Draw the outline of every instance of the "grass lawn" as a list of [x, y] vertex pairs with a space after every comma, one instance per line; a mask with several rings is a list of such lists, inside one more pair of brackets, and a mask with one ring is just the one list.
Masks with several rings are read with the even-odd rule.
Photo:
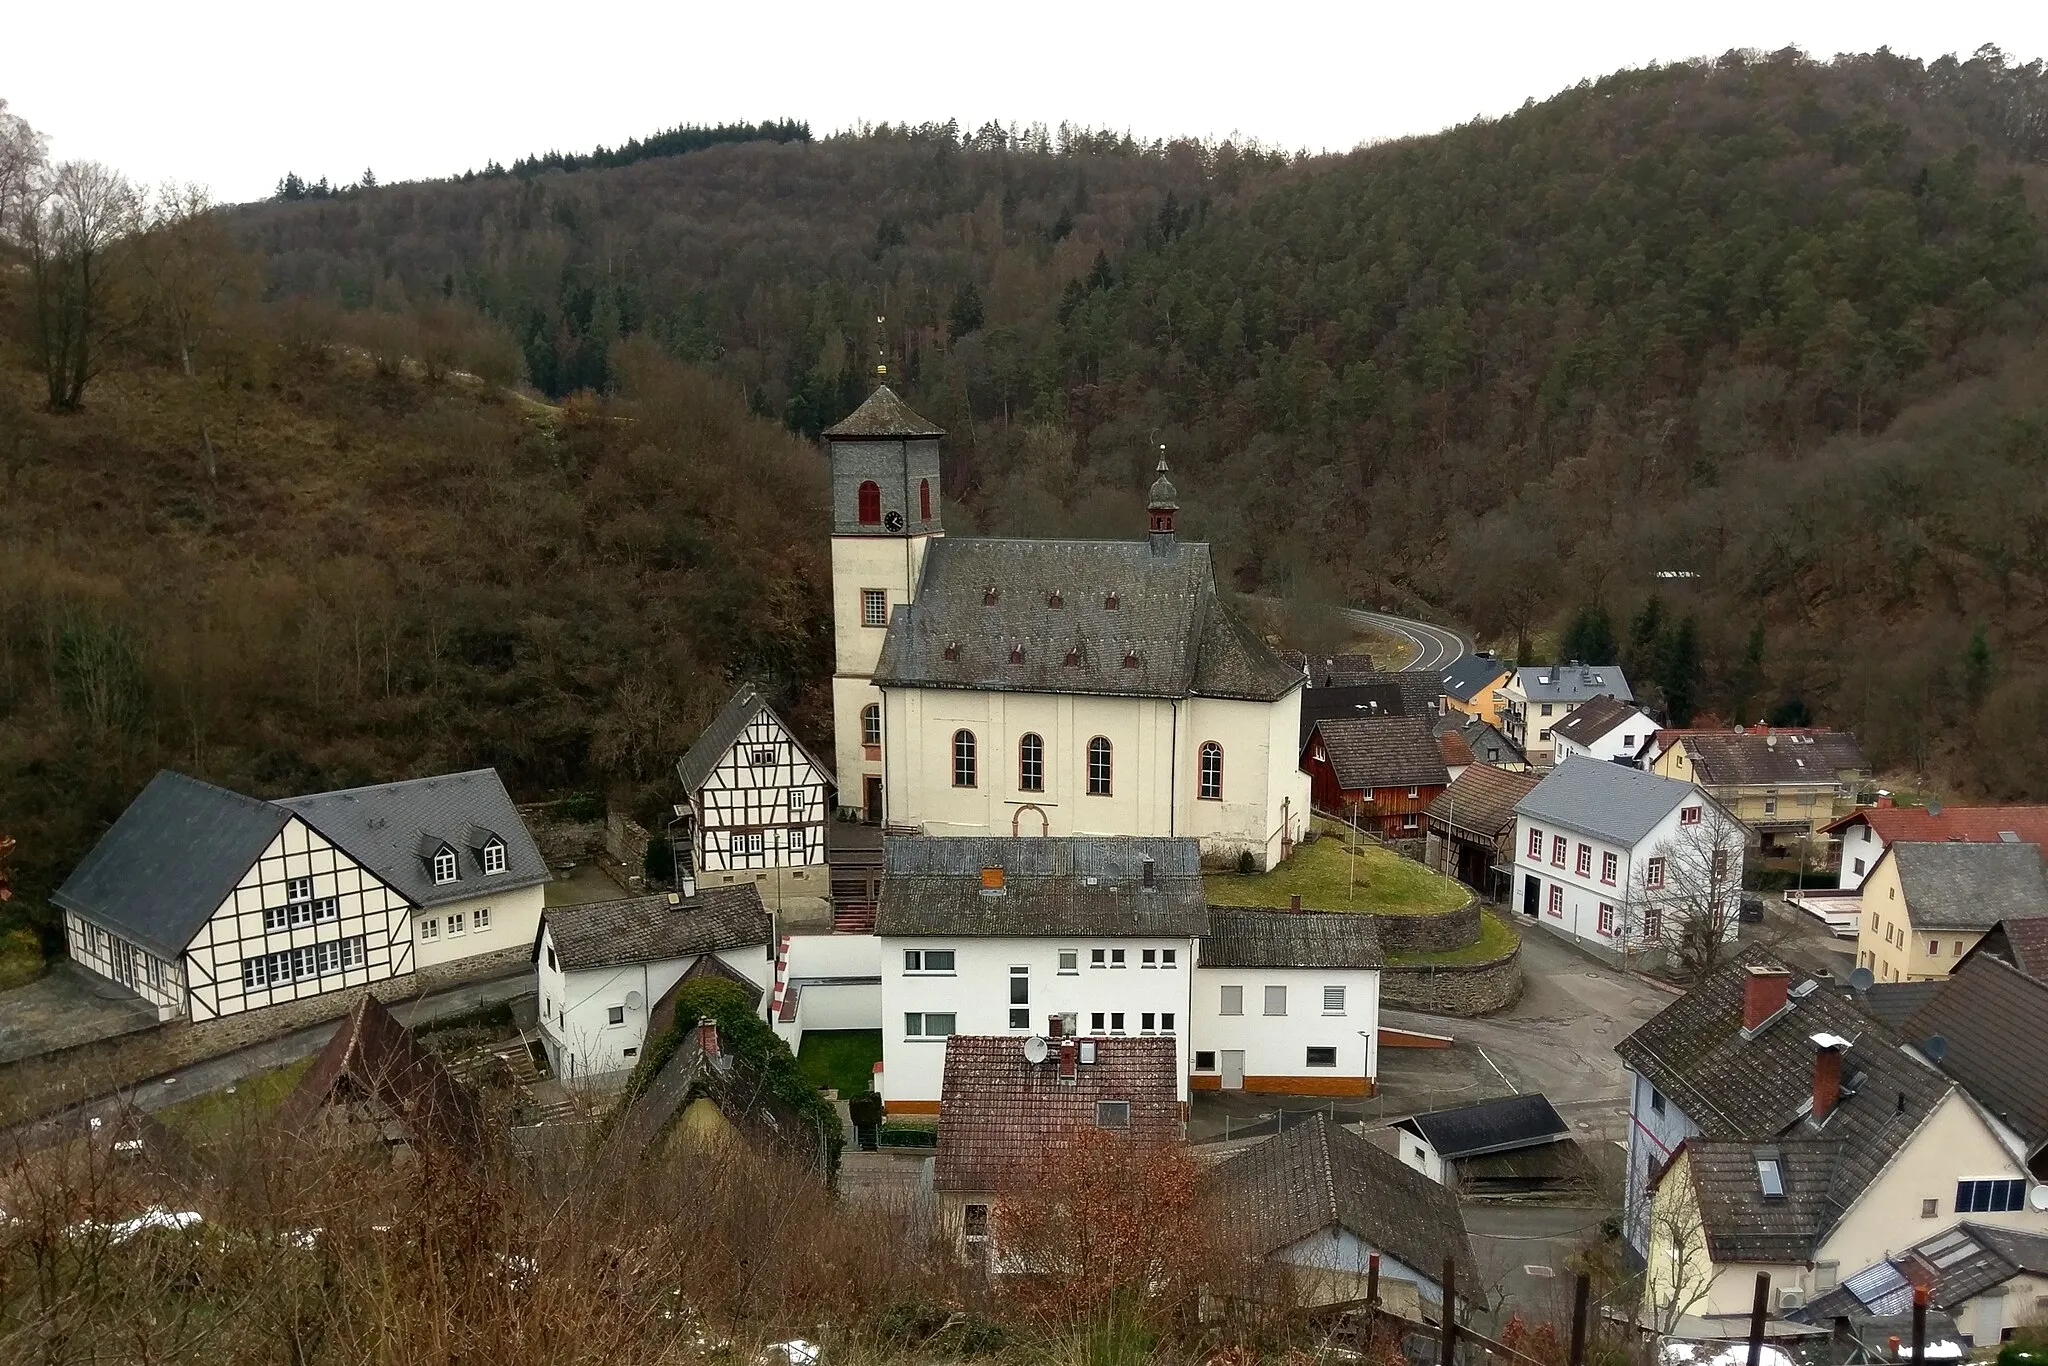
[[1425, 952], [1387, 955], [1388, 965], [1396, 967], [1445, 966], [1478, 963], [1495, 959], [1507, 953], [1519, 940], [1519, 931], [1499, 912], [1487, 908], [1481, 915], [1481, 933], [1474, 943], [1457, 949], [1441, 952]]
[[191, 1139], [206, 1139], [230, 1133], [238, 1122], [265, 1117], [285, 1100], [314, 1062], [310, 1057], [243, 1079], [230, 1091], [224, 1088], [166, 1108], [157, 1118]]
[[25, 985], [42, 977], [47, 969], [40, 937], [27, 925], [0, 925], [0, 990]]
[[806, 1031], [801, 1041], [797, 1060], [799, 1069], [806, 1081], [821, 1089], [836, 1089], [842, 1100], [872, 1089], [873, 1065], [882, 1059], [882, 1043], [880, 1030], [840, 1030], [836, 1031]]
[[1369, 911], [1387, 914], [1433, 914], [1456, 910], [1469, 900], [1469, 889], [1387, 849], [1367, 843], [1356, 856], [1346, 854], [1344, 838], [1327, 834], [1314, 842], [1297, 845], [1291, 857], [1277, 869], [1261, 874], [1218, 873], [1205, 877], [1209, 901], [1215, 905], [1288, 907], [1291, 894], [1301, 894], [1303, 909]]

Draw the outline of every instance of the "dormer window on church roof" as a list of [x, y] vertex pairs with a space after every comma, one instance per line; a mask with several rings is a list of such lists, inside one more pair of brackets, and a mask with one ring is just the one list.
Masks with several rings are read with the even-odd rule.
[[1023, 661], [1023, 648], [1021, 643], [1013, 643], [1010, 650], [1010, 662], [1013, 664], [1021, 664]]
[[1134, 647], [1127, 651], [1123, 661], [1123, 668], [1136, 668], [1140, 666], [1140, 657]]
[[944, 647], [943, 656], [948, 661], [956, 660], [958, 656], [958, 649], [957, 642], [952, 641], [948, 641]]
[[994, 585], [985, 587], [983, 601], [985, 606], [995, 606], [998, 600], [998, 590]]
[[1104, 602], [1104, 610], [1118, 610], [1120, 606], [1119, 594], [1114, 590], [1110, 590], [1106, 595]]
[[1061, 608], [1063, 605], [1063, 598], [1059, 589], [1053, 589], [1048, 596], [1047, 605], [1051, 608]]
[[1081, 660], [1081, 653], [1078, 646], [1072, 646], [1066, 653], [1064, 662], [1066, 666], [1072, 667], [1080, 665]]

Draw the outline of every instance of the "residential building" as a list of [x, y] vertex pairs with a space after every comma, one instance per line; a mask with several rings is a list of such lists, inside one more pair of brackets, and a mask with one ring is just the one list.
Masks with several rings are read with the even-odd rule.
[[1429, 868], [1456, 878], [1495, 902], [1505, 902], [1509, 898], [1516, 855], [1517, 805], [1540, 781], [1539, 775], [1525, 771], [1511, 771], [1483, 763], [1466, 768], [1425, 809], [1426, 844], [1424, 861]]
[[1695, 786], [1617, 764], [1576, 758], [1558, 765], [1516, 804], [1515, 875], [1520, 913], [1548, 929], [1603, 952], [1619, 955], [1660, 951], [1689, 927], [1710, 923], [1724, 939], [1736, 938], [1747, 831], [1712, 798]]
[[615, 1149], [634, 1156], [654, 1156], [673, 1145], [736, 1143], [806, 1165], [822, 1177], [830, 1170], [832, 1138], [819, 1119], [780, 1099], [756, 1062], [726, 1046], [716, 1021], [703, 1017], [683, 1033], [673, 1054], [620, 1112], [606, 1139]]
[[2031, 1210], [2025, 1197], [2027, 1171], [2015, 1144], [1986, 1108], [1832, 986], [1789, 972], [1761, 949], [1748, 949], [1640, 1027], [1616, 1048], [1631, 1074], [1632, 1099], [1624, 1230], [1629, 1242], [1648, 1262], [1648, 1304], [1662, 1331], [1715, 1333], [1749, 1312], [1755, 1272], [1771, 1273], [1776, 1312], [1791, 1312], [1907, 1241], [1914, 1231], [1965, 1215], [1989, 1225], [2036, 1233], [2048, 1228], [2048, 1213]]
[[829, 896], [825, 834], [834, 788], [833, 774], [796, 739], [755, 685], [743, 684], [676, 766], [687, 812], [689, 865], [702, 883], [724, 885], [747, 879], [763, 886], [773, 895], [788, 894], [824, 899]]
[[141, 996], [164, 1018], [209, 1019], [403, 976], [419, 970], [494, 955], [520, 955], [532, 944], [550, 872], [494, 770], [480, 770], [273, 801], [250, 798], [168, 770], [159, 772], [54, 893], [73, 960]]
[[1320, 657], [1310, 656], [1300, 651], [1288, 650], [1280, 653], [1289, 665], [1302, 671], [1310, 689], [1339, 689], [1358, 686], [1361, 681], [1381, 674], [1371, 655], [1359, 652], [1345, 652]]
[[1841, 854], [1840, 888], [1847, 890], [1858, 889], [1890, 843], [1902, 841], [1929, 843], [1951, 842], [2048, 844], [2048, 806], [1895, 806], [1889, 794], [1880, 793], [1875, 805], [1860, 808], [1835, 820], [1824, 832], [1840, 844]]
[[1620, 665], [1586, 666], [1575, 661], [1563, 664], [1519, 666], [1499, 689], [1502, 700], [1500, 729], [1531, 763], [1545, 767], [1556, 760], [1553, 733], [1556, 724], [1588, 701], [1602, 696], [1633, 703], [1633, 694]]
[[1337, 1096], [1369, 1096], [1376, 1092], [1380, 979], [1383, 960], [1372, 917], [1338, 912], [1218, 907], [1210, 908], [1210, 929], [1198, 942], [1191, 1007], [1192, 1089]]
[[1860, 785], [1870, 778], [1870, 767], [1853, 735], [1827, 730], [1738, 729], [1662, 732], [1660, 748], [1648, 766], [1656, 773], [1700, 785], [1761, 836], [1764, 857], [1801, 856], [1823, 867], [1830, 857], [1827, 830], [1839, 816], [1854, 810]]
[[882, 387], [848, 419], [825, 433], [833, 470], [836, 748], [843, 803], [889, 825], [930, 835], [979, 836], [1090, 834], [1196, 838], [1210, 858], [1233, 861], [1247, 852], [1261, 868], [1279, 861], [1307, 826], [1308, 790], [1295, 747], [1303, 676], [1231, 613], [1216, 590], [1209, 546], [1178, 539], [1177, 493], [1162, 459], [1149, 497], [1148, 532], [1142, 540], [1064, 541], [941, 536], [937, 430]]
[[[1915, 1286], [1929, 1288], [1930, 1324], [1945, 1315], [1954, 1323], [1962, 1347], [1983, 1349], [2010, 1339], [2020, 1327], [2040, 1324], [2048, 1310], [2048, 1237], [1964, 1220], [1844, 1278], [1836, 1289], [1818, 1296], [1795, 1315], [1801, 1322], [1846, 1328], [1863, 1342], [1882, 1343], [1886, 1319], [1894, 1336], [1905, 1338], [1905, 1351], [1911, 1352], [1910, 1327]], [[1880, 1325], [1879, 1332], [1855, 1333], [1866, 1324]], [[1931, 1348], [1937, 1332], [1930, 1326], [1927, 1339]]]
[[1634, 705], [1611, 697], [1596, 697], [1578, 707], [1552, 727], [1555, 760], [1560, 762], [1566, 758], [1579, 757], [1634, 764], [1644, 745], [1658, 729], [1656, 722]]
[[1297, 1303], [1323, 1304], [1364, 1299], [1372, 1257], [1379, 1257], [1379, 1287], [1384, 1305], [1419, 1319], [1424, 1311], [1440, 1312], [1444, 1300], [1443, 1269], [1447, 1261], [1456, 1268], [1459, 1302], [1469, 1308], [1485, 1306], [1456, 1194], [1318, 1112], [1218, 1165], [1214, 1178], [1222, 1217], [1250, 1241], [1252, 1249], [1291, 1274]]
[[1454, 729], [1445, 731], [1433, 731], [1449, 779], [1453, 782], [1477, 760], [1462, 734]]
[[1480, 651], [1463, 655], [1446, 666], [1438, 676], [1441, 709], [1447, 714], [1454, 713], [1481, 721], [1497, 729], [1502, 723], [1505, 698], [1502, 690], [1514, 672], [1513, 666], [1488, 652]]
[[1305, 689], [1301, 701], [1297, 745], [1305, 747], [1316, 722], [1324, 719], [1393, 717], [1411, 714], [1401, 689], [1392, 683], [1376, 683], [1363, 686], [1324, 686]]
[[2001, 921], [2048, 914], [2048, 873], [2044, 873], [2040, 846], [2020, 843], [1921, 843], [1905, 841], [1890, 844], [1861, 884], [1856, 962], [1881, 983], [1929, 980], [1946, 976], [1986, 932]]
[[686, 881], [684, 891], [546, 909], [533, 949], [541, 1037], [555, 1076], [572, 1083], [618, 1077], [635, 1066], [657, 1022], [673, 1022], [675, 988], [707, 974], [739, 983], [759, 1007], [774, 976], [773, 929], [756, 884], [692, 885]]
[[1526, 770], [1529, 766], [1524, 756], [1496, 728], [1482, 720], [1465, 716], [1456, 712], [1449, 712], [1433, 721], [1432, 730], [1440, 739], [1447, 739], [1454, 735], [1463, 741], [1474, 762], [1514, 771]]
[[483, 1106], [432, 1050], [427, 1048], [366, 990], [277, 1111], [274, 1122], [283, 1131], [327, 1145], [384, 1149], [421, 1157], [467, 1163], [481, 1154], [485, 1137]]
[[1965, 954], [1964, 963], [1979, 956], [1997, 957], [2017, 968], [2025, 976], [2048, 983], [2048, 914], [2005, 918], [1987, 932]]
[[1422, 838], [1422, 811], [1450, 783], [1449, 773], [1426, 716], [1397, 716], [1336, 718], [1317, 721], [1301, 756], [1301, 766], [1308, 776], [1314, 809], [1358, 825], [1385, 839]]
[[1490, 1163], [1488, 1159], [1509, 1158], [1527, 1165], [1527, 1154], [1573, 1143], [1571, 1128], [1543, 1094], [1526, 1092], [1466, 1106], [1414, 1115], [1395, 1123], [1399, 1159], [1439, 1184], [1465, 1190], [1473, 1180], [1514, 1180], [1513, 1173], [1497, 1169], [1514, 1164]]
[[[2034, 1180], [2048, 1183], [2048, 1051], [2037, 1045], [2048, 1038], [2048, 983], [2027, 976], [2007, 962], [1989, 955], [1974, 955], [1948, 978], [1900, 1031], [1994, 1116], [2008, 1147], [2017, 1152]], [[2048, 1189], [2038, 1188], [2043, 1203], [2048, 1205]]]
[[943, 1101], [932, 1178], [943, 1226], [967, 1254], [998, 1264], [994, 1208], [1000, 1198], [1024, 1198], [1062, 1142], [1089, 1131], [1111, 1132], [1141, 1144], [1178, 1144], [1184, 1137], [1179, 1064], [1173, 1040], [1161, 1037], [1038, 1038], [1008, 1032], [996, 1035], [957, 1034], [946, 1044], [942, 1086]]

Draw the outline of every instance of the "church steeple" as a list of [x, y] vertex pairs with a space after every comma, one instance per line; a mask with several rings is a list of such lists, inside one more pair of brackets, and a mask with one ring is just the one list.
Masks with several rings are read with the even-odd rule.
[[1148, 539], [1154, 554], [1166, 554], [1175, 544], [1175, 524], [1178, 507], [1176, 489], [1169, 477], [1169, 467], [1162, 447], [1156, 470], [1156, 478], [1150, 489], [1148, 501], [1149, 529]]

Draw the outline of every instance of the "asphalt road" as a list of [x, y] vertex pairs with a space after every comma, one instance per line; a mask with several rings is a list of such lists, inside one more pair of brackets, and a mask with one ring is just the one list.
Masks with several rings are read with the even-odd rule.
[[1350, 620], [1410, 641], [1419, 650], [1416, 658], [1404, 667], [1403, 671], [1438, 671], [1470, 650], [1471, 644], [1456, 632], [1416, 620], [1373, 611], [1346, 609], [1345, 616]]

